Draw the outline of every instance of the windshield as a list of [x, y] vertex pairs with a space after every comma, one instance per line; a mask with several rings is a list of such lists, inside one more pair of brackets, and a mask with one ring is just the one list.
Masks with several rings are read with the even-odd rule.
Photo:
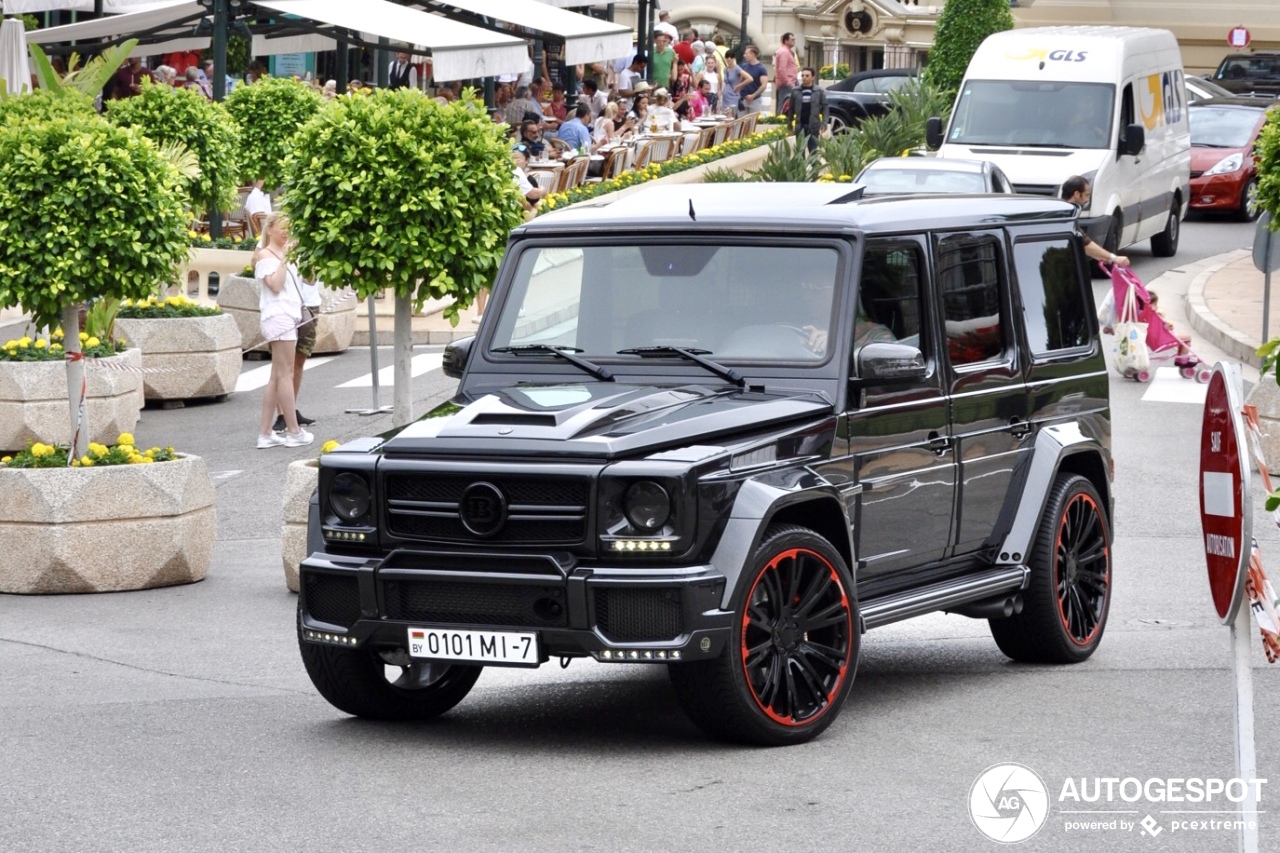
[[967, 80], [958, 99], [947, 142], [951, 143], [1040, 147], [1101, 149], [1110, 148], [1114, 87], [1110, 84], [1049, 82]]
[[1251, 144], [1255, 130], [1264, 114], [1264, 110], [1204, 106], [1188, 109], [1190, 127], [1191, 145], [1196, 146], [1230, 148], [1244, 148]]
[[879, 168], [866, 169], [856, 181], [865, 186], [866, 194], [955, 193], [983, 193], [988, 191], [982, 173], [941, 170]]
[[529, 247], [521, 253], [512, 285], [498, 320], [489, 352], [533, 345], [574, 348], [573, 353], [590, 360], [635, 361], [655, 354], [619, 354], [623, 350], [652, 347], [676, 347], [691, 350], [715, 360], [824, 362], [840, 266], [840, 252], [830, 245], [753, 246], [668, 242], [639, 245]]

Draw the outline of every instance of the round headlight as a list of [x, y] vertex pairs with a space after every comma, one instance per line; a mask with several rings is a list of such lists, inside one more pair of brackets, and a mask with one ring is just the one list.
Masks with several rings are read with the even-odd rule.
[[651, 481], [637, 481], [628, 488], [624, 496], [624, 512], [632, 525], [646, 531], [653, 531], [661, 528], [670, 516], [671, 502], [667, 491], [658, 483]]
[[344, 521], [353, 522], [367, 514], [370, 507], [370, 490], [364, 478], [354, 473], [341, 473], [334, 478], [329, 488], [329, 504], [335, 514]]

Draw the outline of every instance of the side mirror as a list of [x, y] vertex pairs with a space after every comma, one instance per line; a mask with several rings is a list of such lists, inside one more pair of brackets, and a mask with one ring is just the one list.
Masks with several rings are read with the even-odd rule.
[[937, 150], [944, 142], [942, 118], [935, 116], [927, 119], [925, 127], [926, 133], [926, 145], [931, 150]]
[[1135, 156], [1141, 152], [1145, 145], [1145, 130], [1143, 126], [1138, 124], [1131, 124], [1126, 127], [1120, 142], [1120, 153], [1124, 155]]
[[921, 381], [927, 377], [928, 367], [921, 351], [917, 347], [899, 343], [869, 343], [858, 349], [854, 357], [854, 369], [856, 378], [865, 383], [879, 383]]
[[443, 354], [442, 368], [445, 375], [455, 379], [461, 379], [465, 370], [470, 350], [476, 339], [475, 336], [469, 336], [455, 341], [447, 345]]

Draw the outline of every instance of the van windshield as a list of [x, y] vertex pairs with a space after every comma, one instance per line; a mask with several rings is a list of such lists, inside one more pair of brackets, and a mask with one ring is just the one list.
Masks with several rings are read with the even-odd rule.
[[959, 97], [947, 141], [951, 143], [987, 145], [1092, 149], [1110, 149], [1115, 87], [1109, 84], [1090, 83], [967, 80]]

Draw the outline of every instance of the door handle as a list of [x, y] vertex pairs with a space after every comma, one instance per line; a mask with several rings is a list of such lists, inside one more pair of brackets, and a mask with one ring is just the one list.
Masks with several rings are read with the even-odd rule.
[[1029, 434], [1032, 430], [1032, 425], [1027, 421], [1016, 417], [1012, 417], [1009, 422], [1009, 431], [1015, 438], [1022, 438]]
[[951, 446], [950, 440], [946, 437], [941, 435], [935, 431], [931, 431], [928, 436], [929, 442], [924, 446], [936, 455], [940, 457], [944, 455], [950, 450]]

